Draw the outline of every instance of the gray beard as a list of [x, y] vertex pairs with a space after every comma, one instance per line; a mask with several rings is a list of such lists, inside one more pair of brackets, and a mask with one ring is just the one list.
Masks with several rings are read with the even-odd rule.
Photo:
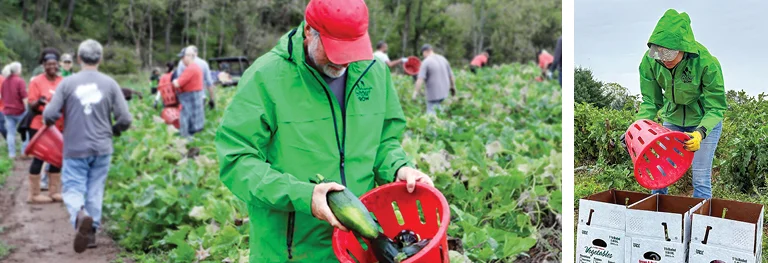
[[[308, 49], [309, 57], [313, 64], [320, 67], [323, 74], [331, 78], [337, 78], [342, 76], [346, 72], [346, 67], [339, 71], [337, 71], [330, 67], [331, 63], [323, 65], [318, 64], [315, 59], [315, 51], [320, 43], [319, 37], [315, 37], [310, 42]], [[339, 66], [334, 64], [332, 65]]]

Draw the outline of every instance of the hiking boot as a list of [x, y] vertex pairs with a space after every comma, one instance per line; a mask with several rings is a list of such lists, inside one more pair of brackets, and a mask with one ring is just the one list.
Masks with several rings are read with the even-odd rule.
[[93, 218], [85, 214], [85, 212], [82, 207], [77, 215], [76, 220], [76, 233], [74, 241], [74, 249], [76, 253], [81, 253], [86, 250], [89, 242], [90, 237], [93, 233]]
[[49, 195], [51, 199], [55, 202], [60, 202], [63, 200], [61, 192], [62, 190], [61, 178], [61, 174], [59, 173], [49, 173], [48, 175], [50, 188], [48, 192]]
[[87, 248], [95, 248], [97, 247], [96, 238], [96, 229], [94, 228], [89, 236], [89, 238]]
[[35, 175], [36, 174], [30, 174], [29, 177], [30, 186], [29, 187], [29, 193], [27, 201], [29, 203], [35, 204], [50, 203], [54, 200], [49, 197], [40, 193], [40, 180], [41, 178], [39, 174]]

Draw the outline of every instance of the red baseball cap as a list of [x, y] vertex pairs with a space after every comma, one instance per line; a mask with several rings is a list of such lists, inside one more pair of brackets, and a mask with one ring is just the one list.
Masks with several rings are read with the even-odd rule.
[[328, 58], [333, 64], [345, 64], [356, 61], [373, 59], [373, 53], [368, 31], [369, 18], [367, 7], [363, 0], [311, 0], [307, 6], [305, 13], [305, 17], [308, 24], [320, 33], [320, 38]]

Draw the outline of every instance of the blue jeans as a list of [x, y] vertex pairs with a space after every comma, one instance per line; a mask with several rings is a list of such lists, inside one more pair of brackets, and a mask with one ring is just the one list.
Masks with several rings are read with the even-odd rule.
[[1, 111], [0, 114], [0, 136], [1, 134], [3, 138], [6, 138], [6, 133], [5, 120], [5, 116]]
[[[7, 146], [8, 150], [9, 158], [15, 158], [16, 154], [16, 140], [15, 140], [17, 132], [17, 127], [19, 122], [26, 116], [26, 112], [19, 115], [5, 115], [5, 127], [7, 131]], [[23, 155], [24, 148], [25, 149], [30, 138], [27, 138], [27, 140], [23, 141], [20, 151]]]
[[102, 207], [105, 183], [110, 165], [111, 155], [102, 155], [83, 158], [66, 158], [63, 160], [62, 179], [62, 195], [64, 203], [70, 216], [70, 222], [76, 229], [76, 220], [78, 212], [84, 207], [86, 214], [93, 218], [93, 226], [95, 230], [99, 227], [102, 214]]
[[179, 123], [180, 125], [179, 129], [181, 137], [190, 138], [195, 133], [203, 129], [204, 121], [205, 119], [203, 101], [202, 96], [205, 91], [197, 91], [193, 92], [189, 92], [179, 93], [177, 96], [179, 102], [182, 106]]
[[[707, 132], [706, 138], [702, 142], [699, 150], [695, 152], [691, 167], [692, 173], [692, 184], [694, 188], [693, 197], [707, 199], [711, 198], [711, 177], [712, 165], [715, 153], [722, 130], [722, 122], [719, 122], [712, 130]], [[695, 130], [696, 126], [686, 127], [682, 127], [664, 122], [663, 126], [674, 131], [691, 132]], [[655, 190], [651, 193], [667, 194], [669, 192], [667, 188]]]
[[435, 115], [437, 110], [442, 110], [443, 108], [441, 103], [442, 103], [444, 99], [440, 99], [440, 100], [431, 101], [427, 101], [427, 114], [430, 114]]

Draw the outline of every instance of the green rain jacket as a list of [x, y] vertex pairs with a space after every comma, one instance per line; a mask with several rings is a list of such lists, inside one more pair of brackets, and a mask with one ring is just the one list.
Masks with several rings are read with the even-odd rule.
[[332, 250], [332, 227], [326, 222], [317, 219], [311, 215], [311, 199], [314, 186], [309, 180], [319, 174], [344, 185], [359, 197], [377, 185], [393, 182], [400, 167], [414, 165], [399, 144], [407, 124], [387, 66], [370, 60], [351, 63], [347, 69], [346, 94], [346, 112], [341, 111], [338, 101], [318, 71], [309, 66], [305, 60], [303, 24], [283, 36], [275, 48], [256, 60], [246, 71], [239, 82], [236, 94], [227, 108], [216, 135], [215, 142], [220, 162], [220, 179], [237, 197], [248, 204], [250, 219], [250, 262], [338, 262]]
[[647, 44], [654, 44], [668, 48], [685, 52], [683, 59], [674, 69], [668, 69], [661, 63], [649, 57], [647, 51], [639, 67], [642, 101], [636, 119], [654, 119], [661, 109], [661, 117], [665, 121], [678, 126], [704, 128], [705, 132], [709, 132], [723, 119], [723, 115], [726, 109], [726, 101], [723, 77], [719, 61], [700, 43], [695, 41], [689, 16], [685, 13], [679, 13], [670, 8], [658, 22]]

